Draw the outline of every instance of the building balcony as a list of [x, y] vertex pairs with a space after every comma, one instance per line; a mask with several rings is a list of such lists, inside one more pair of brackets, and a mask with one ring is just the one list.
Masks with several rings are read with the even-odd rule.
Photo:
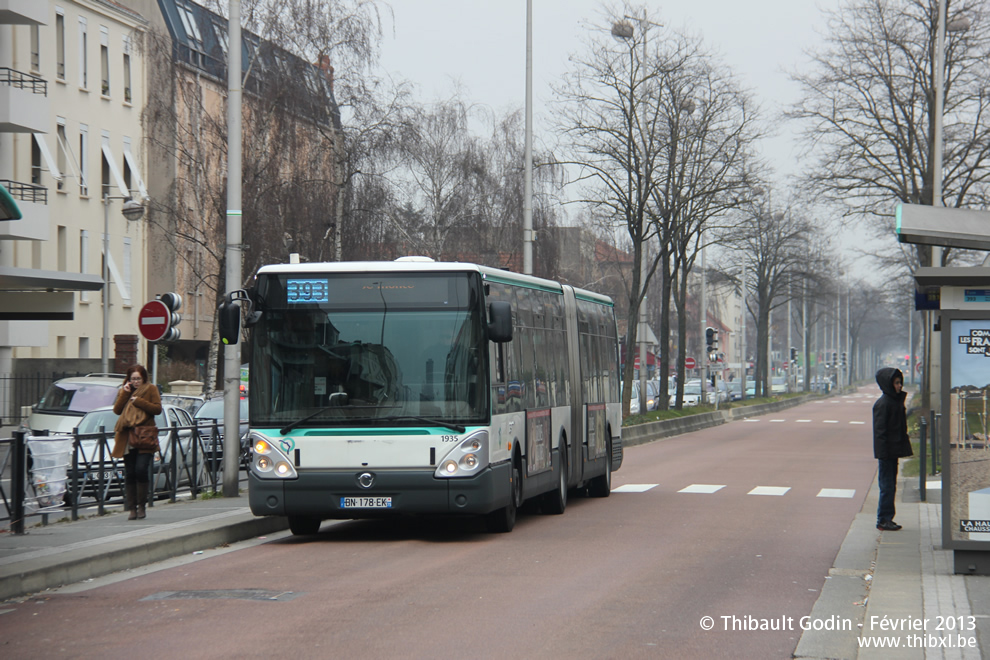
[[49, 240], [50, 230], [50, 214], [47, 202], [47, 187], [7, 180], [0, 180], [0, 185], [4, 186], [16, 201], [23, 217], [17, 220], [8, 220], [0, 221], [0, 240], [35, 240], [44, 241]]
[[49, 110], [49, 101], [47, 97], [47, 82], [41, 78], [5, 67], [0, 67], [0, 132], [44, 133], [48, 130]]
[[43, 25], [47, 24], [48, 3], [35, 0], [0, 0], [0, 24], [7, 25]]

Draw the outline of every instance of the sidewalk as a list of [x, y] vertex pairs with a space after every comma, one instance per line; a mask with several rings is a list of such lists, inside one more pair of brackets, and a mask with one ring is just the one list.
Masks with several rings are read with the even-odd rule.
[[875, 527], [878, 487], [875, 479], [862, 509], [853, 522], [811, 614], [812, 621], [851, 621], [851, 630], [804, 631], [795, 652], [794, 658], [850, 658], [947, 659], [978, 660], [983, 657], [982, 649], [990, 650], [990, 576], [962, 576], [952, 574], [953, 552], [941, 549], [941, 482], [928, 482], [927, 502], [919, 502], [918, 479], [914, 478], [899, 480], [896, 519], [904, 528], [897, 532], [879, 532]]
[[[0, 535], [0, 601], [133, 568], [286, 529], [288, 521], [279, 517], [255, 517], [250, 511], [246, 495], [235, 498], [219, 498], [157, 502], [147, 510], [147, 519], [130, 521], [118, 506], [117, 512], [102, 516], [90, 515], [77, 521], [54, 522], [46, 526], [29, 527], [22, 536], [6, 531]], [[49, 520], [55, 520], [58, 514], [51, 514]]]

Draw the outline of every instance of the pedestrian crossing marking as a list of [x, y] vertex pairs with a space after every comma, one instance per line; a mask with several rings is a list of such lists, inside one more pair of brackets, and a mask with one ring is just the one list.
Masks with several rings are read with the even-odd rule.
[[760, 486], [756, 487], [747, 494], [752, 495], [782, 496], [790, 490], [790, 487], [781, 487]]
[[926, 490], [942, 490], [942, 481], [926, 481]]
[[824, 498], [844, 498], [849, 499], [854, 497], [855, 493], [855, 489], [836, 489], [824, 488], [818, 493], [817, 497]]
[[693, 484], [677, 492], [684, 493], [691, 493], [712, 494], [725, 487], [725, 485], [695, 484]]
[[614, 493], [638, 493], [645, 492], [658, 486], [658, 484], [626, 484], [610, 490]]

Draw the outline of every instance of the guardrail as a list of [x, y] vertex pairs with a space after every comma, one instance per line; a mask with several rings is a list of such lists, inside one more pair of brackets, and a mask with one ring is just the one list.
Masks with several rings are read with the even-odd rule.
[[40, 94], [47, 96], [47, 81], [42, 78], [7, 67], [0, 67], [0, 84], [4, 84], [23, 89], [30, 89], [33, 93]]
[[[96, 506], [98, 515], [106, 514], [106, 505], [123, 503], [124, 494], [124, 459], [112, 457], [113, 429], [94, 433], [46, 437], [72, 441], [62, 462], [38, 467], [32, 459], [28, 435], [16, 431], [13, 438], [0, 439], [0, 475], [0, 499], [4, 507], [0, 514], [0, 522], [8, 522], [13, 533], [23, 533], [26, 520], [36, 517], [42, 525], [48, 524], [50, 515], [57, 514], [61, 519], [67, 512], [73, 521], [78, 519], [80, 507]], [[149, 507], [157, 500], [175, 502], [179, 493], [189, 493], [194, 499], [207, 490], [216, 495], [223, 485], [223, 437], [216, 421], [203, 425], [162, 429], [160, 440], [161, 452], [156, 454], [149, 471]], [[242, 449], [240, 464], [242, 475], [247, 467], [248, 456]], [[29, 437], [43, 442], [46, 435]]]

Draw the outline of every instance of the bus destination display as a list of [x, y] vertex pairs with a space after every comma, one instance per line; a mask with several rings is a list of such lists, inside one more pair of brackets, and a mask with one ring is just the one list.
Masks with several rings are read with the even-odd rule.
[[327, 279], [287, 279], [286, 284], [287, 304], [314, 303], [327, 303], [328, 299], [329, 283]]

